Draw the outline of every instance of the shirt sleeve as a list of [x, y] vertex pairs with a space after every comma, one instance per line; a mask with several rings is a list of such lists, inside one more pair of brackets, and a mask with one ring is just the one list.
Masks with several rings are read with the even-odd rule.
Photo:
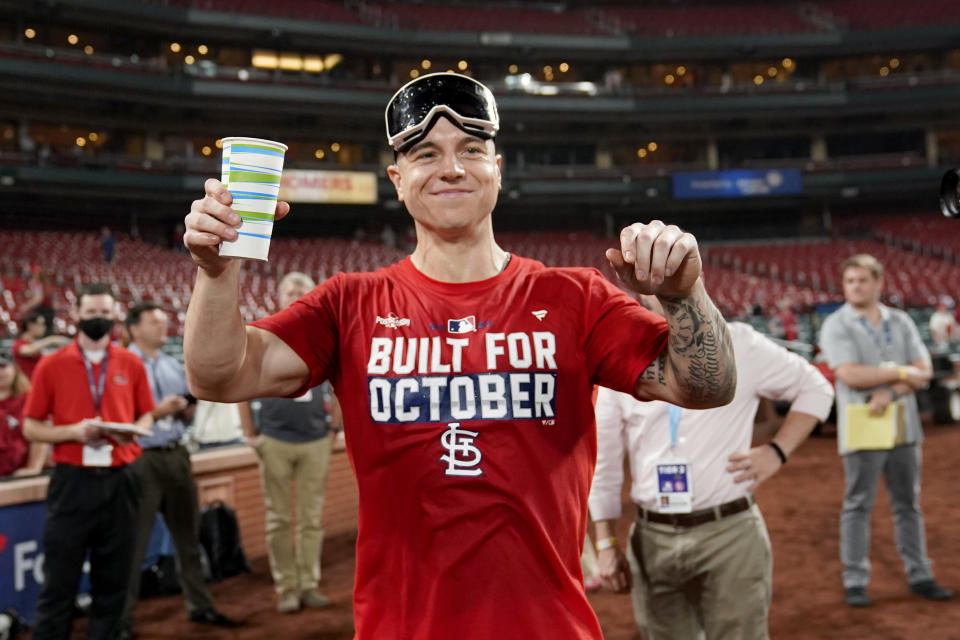
[[666, 344], [668, 329], [665, 319], [649, 311], [604, 278], [599, 271], [591, 270], [591, 277], [587, 284], [588, 289], [585, 312], [587, 365], [593, 383], [633, 395], [637, 379], [650, 363], [659, 356]]
[[141, 360], [137, 356], [132, 356], [137, 364], [132, 368], [134, 400], [135, 406], [135, 417], [138, 419], [145, 414], [152, 411], [155, 407], [153, 395], [145, 368]]
[[929, 352], [923, 342], [915, 323], [907, 314], [901, 312], [899, 315], [900, 323], [904, 326], [906, 333], [905, 339], [906, 349], [907, 365], [921, 359], [930, 360]]
[[318, 286], [305, 296], [280, 312], [250, 323], [252, 326], [269, 331], [285, 342], [304, 362], [311, 372], [309, 381], [289, 397], [297, 397], [303, 394], [308, 388], [312, 388], [333, 377], [335, 364], [339, 357], [339, 340], [338, 309], [343, 290], [344, 277], [338, 274]]
[[844, 328], [841, 318], [836, 313], [827, 317], [822, 325], [819, 343], [830, 368], [835, 370], [841, 365], [861, 362], [855, 342]]
[[776, 344], [753, 329], [745, 326], [750, 333], [749, 349], [747, 354], [735, 354], [738, 359], [743, 357], [745, 362], [749, 362], [753, 373], [759, 381], [757, 394], [771, 399], [792, 401], [790, 410], [802, 412], [816, 417], [822, 421], [828, 417], [834, 398], [833, 388], [820, 372], [801, 357]]
[[[595, 521], [620, 518], [621, 513], [621, 496], [624, 477], [623, 470], [624, 442], [624, 416], [622, 399], [627, 396], [606, 388], [600, 388], [596, 403], [597, 441], [597, 460], [588, 502], [591, 518]], [[629, 400], [634, 401], [631, 395]]]
[[53, 392], [54, 386], [51, 379], [50, 359], [41, 359], [35, 370], [31, 379], [31, 387], [29, 391], [23, 413], [24, 416], [43, 421], [49, 417], [53, 410]]

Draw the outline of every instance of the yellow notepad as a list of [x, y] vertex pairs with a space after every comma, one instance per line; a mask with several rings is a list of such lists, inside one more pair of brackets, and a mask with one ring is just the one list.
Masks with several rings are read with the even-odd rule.
[[878, 416], [870, 415], [869, 404], [848, 404], [846, 410], [845, 449], [852, 451], [861, 450], [887, 450], [905, 442], [904, 414], [903, 401], [896, 401], [888, 405], [884, 413]]

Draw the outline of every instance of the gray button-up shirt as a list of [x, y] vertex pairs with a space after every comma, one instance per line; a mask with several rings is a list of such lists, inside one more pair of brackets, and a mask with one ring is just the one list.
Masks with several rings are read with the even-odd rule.
[[[878, 326], [874, 326], [861, 314], [847, 303], [824, 319], [820, 334], [820, 346], [830, 367], [835, 370], [841, 365], [853, 363], [873, 367], [880, 367], [885, 364], [906, 365], [929, 356], [913, 320], [903, 311], [880, 305], [881, 320]], [[866, 389], [852, 389], [837, 379], [836, 386], [838, 433], [838, 445], [841, 455], [849, 452], [844, 449], [846, 422], [846, 405], [853, 403], [868, 403], [871, 393], [885, 386]], [[922, 432], [915, 393], [903, 397], [905, 410], [904, 421], [906, 443], [918, 443], [922, 441]]]
[[[143, 361], [148, 377], [155, 403], [159, 404], [164, 397], [174, 394], [183, 395], [189, 393], [183, 368], [176, 359], [162, 352], [158, 352], [157, 357], [151, 360], [145, 356], [135, 343], [131, 343], [127, 349], [135, 354]], [[183, 436], [186, 425], [179, 419], [172, 415], [154, 420], [152, 430], [153, 434], [149, 437], [141, 437], [136, 440], [144, 449], [159, 447], [175, 442], [179, 442]]]

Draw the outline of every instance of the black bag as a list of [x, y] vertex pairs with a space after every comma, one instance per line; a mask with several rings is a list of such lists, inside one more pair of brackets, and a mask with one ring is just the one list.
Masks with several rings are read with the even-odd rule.
[[145, 598], [175, 594], [181, 591], [176, 571], [176, 560], [174, 555], [160, 555], [156, 561], [142, 571], [141, 575], [140, 598]]
[[235, 512], [221, 501], [215, 501], [201, 509], [200, 520], [200, 542], [209, 558], [211, 580], [216, 582], [243, 572], [252, 572], [243, 550], [238, 523]]

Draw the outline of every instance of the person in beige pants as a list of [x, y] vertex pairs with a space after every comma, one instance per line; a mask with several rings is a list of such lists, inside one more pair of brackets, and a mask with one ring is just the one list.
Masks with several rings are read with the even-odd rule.
[[[328, 383], [308, 390], [298, 398], [264, 398], [240, 405], [240, 413], [244, 431], [259, 457], [266, 512], [266, 533], [271, 571], [277, 595], [277, 611], [291, 614], [304, 606], [316, 608], [328, 606], [331, 601], [316, 588], [320, 578], [320, 560], [323, 537], [322, 514], [326, 480], [332, 440], [328, 433], [333, 418], [339, 423], [339, 410]], [[283, 278], [279, 286], [279, 302], [284, 309], [316, 286], [306, 274], [291, 272]], [[297, 523], [295, 544], [291, 544], [292, 486], [296, 487]]]

